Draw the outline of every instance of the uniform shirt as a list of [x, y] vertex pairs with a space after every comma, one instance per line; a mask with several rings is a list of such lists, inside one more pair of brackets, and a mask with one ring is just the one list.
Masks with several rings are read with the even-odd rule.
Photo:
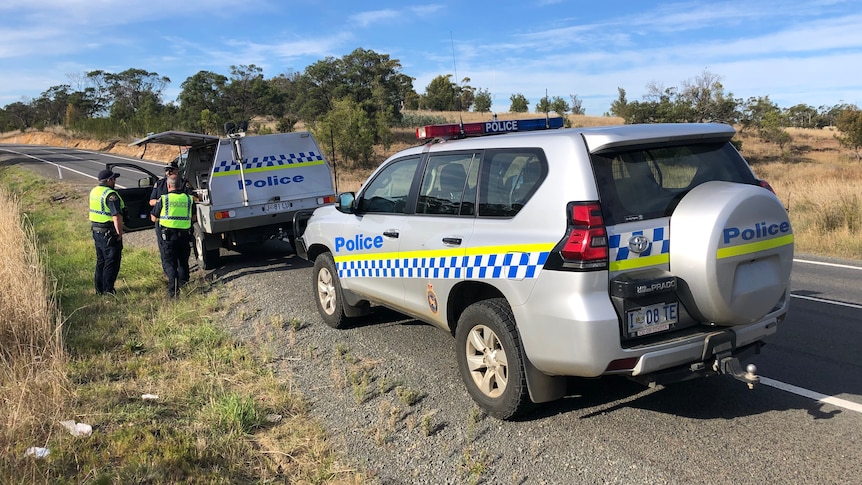
[[[156, 203], [151, 212], [152, 215], [157, 218], [157, 222], [161, 214], [162, 204], [162, 200], [160, 196]], [[193, 222], [195, 221], [194, 198], [191, 212], [191, 217]], [[171, 192], [172, 193], [177, 193], [181, 194], [184, 193], [188, 194], [188, 192], [181, 189], [178, 189]], [[169, 192], [165, 192], [166, 195]]]
[[[120, 198], [117, 192], [113, 188], [106, 198], [106, 205], [111, 216], [123, 215], [122, 206]], [[93, 227], [113, 228], [114, 226], [113, 220], [103, 223], [92, 222]], [[107, 184], [103, 183], [99, 185], [107, 187]]]

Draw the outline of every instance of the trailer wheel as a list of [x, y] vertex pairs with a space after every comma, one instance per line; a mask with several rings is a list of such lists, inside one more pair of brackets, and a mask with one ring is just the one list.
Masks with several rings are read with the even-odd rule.
[[209, 236], [204, 232], [199, 224], [195, 223], [193, 227], [194, 229], [194, 253], [200, 267], [205, 270], [209, 270], [213, 269], [218, 265], [220, 256], [219, 253], [219, 249], [210, 250], [206, 249], [206, 241]]

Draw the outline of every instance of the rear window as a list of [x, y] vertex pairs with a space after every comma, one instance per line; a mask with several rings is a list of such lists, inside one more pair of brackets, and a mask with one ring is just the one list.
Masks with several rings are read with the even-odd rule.
[[756, 184], [756, 180], [744, 159], [728, 142], [645, 148], [608, 152], [591, 156], [600, 195], [605, 223], [611, 225], [626, 222], [670, 216], [673, 210], [685, 194], [696, 186], [709, 181], [723, 181]]

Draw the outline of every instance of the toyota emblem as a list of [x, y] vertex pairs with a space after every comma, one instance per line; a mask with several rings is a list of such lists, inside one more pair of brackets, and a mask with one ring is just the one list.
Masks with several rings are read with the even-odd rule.
[[644, 252], [648, 249], [650, 245], [650, 241], [646, 237], [642, 235], [634, 235], [629, 239], [628, 244], [629, 251], [639, 254]]

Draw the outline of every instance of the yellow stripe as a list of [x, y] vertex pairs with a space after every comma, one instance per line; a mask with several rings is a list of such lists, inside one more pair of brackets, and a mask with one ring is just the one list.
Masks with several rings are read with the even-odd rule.
[[615, 261], [609, 261], [609, 271], [615, 271], [629, 270], [662, 264], [665, 264], [669, 262], [669, 254], [658, 254], [660, 255], [647, 256], [634, 259]]
[[[298, 168], [325, 164], [324, 160], [316, 160], [316, 161], [286, 164], [268, 166], [257, 168], [250, 168], [242, 170], [244, 174], [264, 172], [283, 169], [286, 168]], [[212, 175], [215, 177], [240, 174], [240, 169], [223, 172], [216, 172]]]
[[794, 243], [794, 236], [790, 234], [785, 236], [757, 242], [722, 248], [717, 250], [717, 258], [720, 259], [754, 253], [765, 250], [783, 246]]
[[555, 245], [555, 243], [537, 243], [531, 244], [477, 247], [464, 249], [456, 248], [448, 249], [426, 250], [413, 251], [398, 253], [374, 253], [354, 254], [337, 256], [333, 257], [336, 262], [376, 260], [383, 260], [399, 258], [404, 259], [421, 257], [426, 258], [445, 257], [458, 256], [462, 254], [469, 256], [491, 254], [503, 254], [511, 252], [527, 253], [538, 252], [546, 252], [551, 250]]

